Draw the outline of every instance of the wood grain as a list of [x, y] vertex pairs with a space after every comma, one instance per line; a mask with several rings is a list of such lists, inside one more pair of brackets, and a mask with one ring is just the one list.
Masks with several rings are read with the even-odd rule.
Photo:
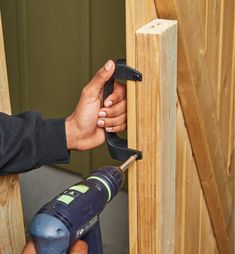
[[175, 160], [176, 142], [175, 138], [176, 132], [176, 62], [177, 40], [177, 23], [174, 21], [160, 20], [154, 20], [143, 27], [136, 32], [136, 67], [143, 75], [143, 81], [137, 85], [136, 102], [137, 130], [137, 148], [143, 152], [143, 159], [137, 162], [137, 197], [138, 249], [138, 253], [148, 254], [161, 253], [174, 253], [175, 199]]
[[[156, 11], [154, 3], [152, 0], [126, 0], [126, 46], [127, 64], [133, 67], [136, 67], [136, 45], [135, 43], [136, 39], [135, 34], [138, 29], [152, 20], [156, 18]], [[138, 224], [137, 217], [138, 219], [137, 208], [137, 183], [138, 181], [137, 176], [136, 165], [134, 165], [128, 169], [128, 179], [129, 193], [128, 191], [129, 199], [128, 201], [129, 205], [129, 248], [131, 254], [138, 254]], [[128, 112], [128, 146], [132, 148], [136, 149], [137, 132], [136, 107], [136, 86], [135, 82], [127, 81], [127, 91], [128, 103], [127, 108]]]
[[[20, 191], [19, 179], [17, 175], [11, 176], [4, 176], [0, 177], [0, 242], [0, 254], [19, 254], [22, 250], [25, 243], [25, 237], [24, 230], [22, 209]], [[11, 112], [9, 92], [5, 58], [3, 38], [2, 31], [2, 25], [0, 20], [0, 111], [10, 114]]]
[[[179, 97], [190, 140], [206, 202], [219, 248], [222, 253], [233, 253], [233, 238], [230, 232], [231, 220], [233, 216], [234, 198], [234, 182], [233, 173], [227, 173], [231, 167], [231, 159], [234, 147], [231, 135], [231, 130], [234, 130], [234, 122], [231, 120], [234, 113], [234, 108], [231, 104], [234, 97], [234, 83], [231, 78], [232, 72], [232, 62], [234, 19], [234, 0], [222, 1], [209, 1], [155, 0], [158, 15], [162, 18], [177, 19], [179, 24], [178, 92]], [[206, 17], [201, 18], [202, 15]]]
[[199, 178], [192, 152], [191, 147], [182, 113], [181, 107], [178, 102], [177, 107], [177, 116], [176, 149], [176, 163], [177, 167], [176, 184], [176, 212], [175, 251], [176, 254], [190, 253], [191, 254], [207, 254], [218, 253], [216, 244], [207, 208], [205, 202], [204, 196], [201, 189]]
[[[176, 225], [175, 236], [175, 253], [187, 253], [185, 249], [199, 250], [199, 253], [218, 253], [216, 244], [210, 220], [204, 198], [196, 171], [196, 167], [192, 153], [191, 147], [181, 109], [180, 103], [178, 102], [176, 119], [177, 121], [177, 150], [177, 169], [176, 192], [176, 214], [175, 221]], [[136, 67], [136, 41], [134, 36], [139, 24], [142, 25], [157, 17], [155, 10], [151, 10], [154, 1], [126, 0], [127, 52], [127, 61], [132, 67]], [[138, 173], [135, 166], [129, 170], [129, 223], [130, 245], [130, 254], [140, 253], [138, 247], [138, 233], [139, 227], [137, 219], [137, 203], [138, 197], [137, 193], [138, 177]], [[137, 126], [136, 121], [136, 90], [135, 84], [129, 82], [128, 87], [128, 142], [130, 146], [136, 148], [136, 142], [137, 138], [136, 133]], [[191, 184], [196, 184], [194, 192], [196, 196], [198, 195], [197, 202], [194, 207], [198, 205], [198, 209], [191, 214], [199, 216], [196, 218], [192, 216], [186, 218], [186, 211], [190, 215], [192, 199], [188, 190], [189, 186], [187, 177], [191, 178]], [[206, 14], [209, 10], [209, 2], [206, 0], [205, 4], [200, 6]], [[198, 232], [198, 235], [195, 242], [193, 232]], [[201, 222], [197, 225], [194, 220]], [[204, 40], [207, 41], [206, 32]], [[190, 172], [194, 177], [190, 177]], [[205, 19], [205, 23], [209, 21]], [[186, 237], [187, 239], [187, 247], [186, 244]]]

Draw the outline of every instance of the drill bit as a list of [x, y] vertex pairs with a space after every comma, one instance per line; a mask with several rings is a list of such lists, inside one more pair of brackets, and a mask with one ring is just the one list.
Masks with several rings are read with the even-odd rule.
[[119, 169], [123, 172], [125, 172], [136, 160], [138, 156], [136, 155], [132, 155], [130, 158], [121, 165], [120, 165]]

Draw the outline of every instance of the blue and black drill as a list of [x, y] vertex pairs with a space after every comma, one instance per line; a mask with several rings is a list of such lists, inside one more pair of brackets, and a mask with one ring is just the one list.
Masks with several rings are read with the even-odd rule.
[[[136, 159], [141, 159], [142, 155], [140, 151], [127, 148], [127, 142], [114, 133], [106, 133], [106, 139], [111, 157], [116, 160], [125, 161], [120, 167], [110, 166], [106, 166], [94, 171], [87, 179], [73, 185], [64, 191], [40, 209], [34, 217], [30, 225], [29, 230], [36, 247], [37, 254], [67, 254], [70, 247], [79, 239], [85, 240], [88, 245], [89, 254], [103, 254], [103, 250], [99, 218], [100, 213], [102, 212], [108, 202], [112, 200], [122, 187], [124, 180], [124, 172]], [[141, 80], [141, 73], [127, 66], [124, 61], [120, 60], [116, 62], [116, 68], [112, 77], [105, 86], [104, 93], [104, 99], [113, 92], [114, 79], [131, 80]]]

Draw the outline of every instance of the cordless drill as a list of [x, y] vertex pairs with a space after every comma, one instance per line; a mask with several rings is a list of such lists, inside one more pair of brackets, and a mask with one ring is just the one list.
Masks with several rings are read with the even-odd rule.
[[102, 254], [103, 252], [102, 241], [99, 220], [99, 215], [103, 210], [108, 202], [112, 200], [121, 188], [124, 180], [124, 171], [136, 160], [137, 156], [133, 155], [119, 167], [111, 166], [106, 166], [94, 171], [87, 179], [73, 185], [64, 191], [40, 209], [33, 219], [30, 225], [29, 230], [36, 247], [37, 254], [64, 254], [68, 253], [68, 249], [79, 239], [86, 241], [88, 245], [89, 254]]

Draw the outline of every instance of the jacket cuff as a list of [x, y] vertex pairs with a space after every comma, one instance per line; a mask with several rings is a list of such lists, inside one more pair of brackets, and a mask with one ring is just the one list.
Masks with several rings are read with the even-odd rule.
[[68, 163], [70, 160], [70, 154], [68, 150], [67, 149], [66, 137], [65, 126], [65, 118], [60, 118], [62, 119], [43, 119], [41, 123], [40, 134], [40, 164], [43, 165], [47, 165], [59, 163]]

